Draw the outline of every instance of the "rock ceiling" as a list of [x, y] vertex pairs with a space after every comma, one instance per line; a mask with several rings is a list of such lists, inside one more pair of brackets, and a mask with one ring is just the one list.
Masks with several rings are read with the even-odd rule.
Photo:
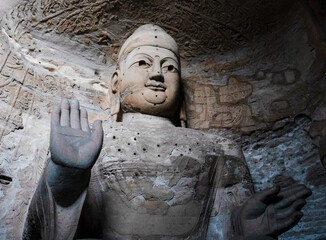
[[170, 0], [154, 1], [80, 0], [47, 0], [37, 1], [26, 1], [17, 8], [17, 15], [21, 20], [24, 15], [24, 25], [33, 30], [37, 29], [69, 35], [83, 44], [90, 45], [96, 44], [100, 48], [105, 48], [110, 52], [116, 52], [123, 41], [137, 26], [147, 23], [155, 23], [166, 29], [180, 44], [182, 56], [187, 57], [216, 52], [226, 51], [246, 44], [258, 36], [274, 29], [280, 22], [280, 16], [285, 14], [293, 1], [289, 0], [283, 1], [250, 0], [245, 2], [220, 0], [208, 1], [174, 1]]
[[215, 0], [181, 1], [163, 0], [159, 1], [93, 0], [21, 0], [17, 7], [7, 12], [1, 21], [0, 52], [0, 206], [5, 206], [0, 213], [0, 239], [19, 239], [29, 201], [41, 174], [48, 154], [49, 118], [53, 105], [59, 102], [62, 97], [79, 99], [82, 106], [88, 110], [90, 121], [100, 118], [110, 123], [107, 93], [110, 76], [114, 72], [117, 53], [124, 40], [139, 26], [146, 23], [155, 23], [167, 30], [176, 40], [180, 47], [188, 126], [192, 128], [210, 131], [221, 129], [234, 137], [230, 132], [237, 132], [255, 184], [259, 187], [266, 187], [270, 178], [277, 173], [293, 175], [314, 188], [314, 200], [307, 204], [314, 215], [304, 219], [301, 226], [288, 233], [288, 239], [300, 239], [315, 232], [326, 235], [325, 221], [319, 218], [325, 214], [325, 176], [320, 160], [326, 165], [326, 99], [325, 95], [326, 28], [326, 1], [314, 0], [288, 0], [280, 1], [258, 0]]

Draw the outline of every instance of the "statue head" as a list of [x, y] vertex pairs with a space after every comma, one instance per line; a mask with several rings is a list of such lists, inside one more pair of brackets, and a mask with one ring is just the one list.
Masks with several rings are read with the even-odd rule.
[[149, 24], [140, 27], [128, 38], [120, 49], [116, 71], [113, 75], [111, 81], [110, 97], [111, 107], [111, 114], [115, 120], [118, 120], [123, 113], [131, 112], [135, 112], [169, 118], [174, 121], [178, 112], [179, 114], [181, 107], [181, 99], [180, 63], [179, 56], [178, 47], [174, 39], [161, 28], [155, 25]]

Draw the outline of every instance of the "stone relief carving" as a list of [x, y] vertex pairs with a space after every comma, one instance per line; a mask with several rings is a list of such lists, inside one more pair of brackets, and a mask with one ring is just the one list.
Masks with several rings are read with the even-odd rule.
[[236, 78], [232, 77], [230, 77], [227, 85], [220, 88], [220, 94], [219, 92], [220, 98], [220, 102], [223, 103], [235, 103], [250, 96], [252, 92], [252, 87], [250, 84], [243, 82], [239, 82]]
[[[184, 109], [180, 105], [180, 66], [178, 48], [174, 39], [158, 26], [147, 24], [137, 29], [126, 41], [120, 50], [118, 64], [113, 74], [109, 91], [111, 102], [111, 114], [115, 121], [123, 121], [112, 129], [116, 134], [112, 136], [103, 134], [102, 124], [99, 120], [95, 121], [91, 130], [88, 123], [87, 110], [79, 108], [79, 102], [74, 100], [70, 103], [65, 100], [53, 110], [51, 121], [50, 150], [51, 155], [30, 206], [22, 239], [71, 239], [75, 237], [148, 239], [154, 238], [167, 239], [209, 239], [214, 238], [243, 239], [276, 239], [281, 234], [295, 226], [302, 216], [301, 209], [306, 203], [304, 199], [311, 195], [311, 191], [302, 184], [282, 182], [282, 186], [276, 186], [251, 195], [252, 191], [250, 176], [241, 152], [235, 144], [224, 138], [212, 141], [216, 136], [176, 127], [172, 124], [183, 119], [176, 119]], [[235, 86], [236, 81], [231, 79], [227, 89], [233, 98], [243, 98]], [[214, 232], [217, 220], [222, 224], [221, 228]], [[104, 139], [103, 154], [100, 155]], [[216, 197], [217, 192], [222, 195]]]
[[[20, 4], [17, 13], [20, 17], [23, 13], [27, 18], [34, 17], [32, 21], [28, 20], [23, 23], [37, 28], [47, 27], [47, 32], [52, 31], [74, 35], [83, 35], [81, 41], [87, 44], [93, 43], [101, 45], [111, 44], [111, 53], [117, 52], [121, 42], [117, 36], [115, 25], [119, 24], [126, 28], [134, 29], [143, 23], [150, 22], [157, 22], [160, 26], [164, 26], [169, 32], [173, 34], [178, 42], [183, 42], [186, 44], [182, 48], [182, 55], [189, 57], [208, 52], [212, 50], [223, 51], [246, 44], [253, 35], [269, 30], [273, 27], [273, 23], [266, 24], [264, 18], [261, 22], [251, 13], [262, 11], [266, 8], [277, 8], [278, 6], [274, 3], [257, 3], [257, 1], [251, 1], [247, 3], [245, 8], [242, 4], [234, 2], [228, 4], [218, 1], [207, 2], [199, 4], [186, 1], [180, 2], [169, 1], [162, 3], [155, 3], [140, 5], [118, 1], [107, 1], [103, 0], [93, 1], [86, 0], [80, 1], [59, 1], [55, 0], [51, 1], [46, 0], [40, 1], [35, 0]], [[171, 22], [170, 12], [174, 12], [175, 16], [184, 16], [183, 19], [174, 18]], [[187, 30], [182, 32], [180, 28], [186, 21], [187, 25]], [[209, 49], [201, 48], [201, 45], [210, 46]], [[90, 35], [91, 32], [97, 32], [93, 35]], [[246, 25], [242, 24], [246, 19]], [[198, 39], [193, 43], [192, 39]], [[119, 27], [120, 32], [123, 28]], [[210, 29], [206, 32], [204, 29]]]
[[189, 106], [187, 110], [189, 125], [194, 128], [229, 127], [237, 128], [238, 127], [255, 125], [255, 121], [252, 117], [251, 109], [249, 105], [244, 104], [244, 100], [250, 96], [252, 92], [252, 86], [245, 82], [240, 82], [233, 77], [230, 77], [227, 85], [219, 87], [217, 91], [211, 86], [207, 85], [207, 86], [189, 81], [186, 81], [185, 85], [186, 91], [191, 92], [186, 97], [187, 105]]
[[[114, 62], [110, 58], [117, 59], [119, 49], [123, 40], [138, 26], [144, 23], [155, 22], [162, 26], [182, 44], [181, 53], [182, 73], [187, 81], [208, 87], [209, 91], [203, 90], [203, 98], [207, 93], [208, 98], [207, 102], [218, 102], [220, 98], [219, 92], [220, 88], [227, 85], [227, 81], [234, 75], [239, 82], [245, 82], [252, 85], [253, 90], [251, 95], [237, 103], [226, 103], [218, 109], [200, 104], [189, 104], [188, 109], [188, 125], [197, 129], [213, 128], [222, 126], [245, 133], [255, 133], [250, 137], [261, 136], [259, 130], [287, 129], [289, 124], [294, 124], [294, 117], [301, 113], [313, 116], [312, 124], [306, 126], [314, 144], [319, 148], [315, 160], [323, 159], [324, 134], [323, 99], [323, 71], [322, 50], [319, 46], [320, 40], [315, 40], [310, 36], [317, 34], [314, 30], [318, 24], [310, 22], [310, 14], [316, 14], [318, 19], [323, 19], [322, 8], [315, 0], [307, 5], [314, 5], [309, 13], [297, 2], [290, 11], [289, 2], [283, 0], [283, 8], [276, 3], [259, 3], [251, 1], [246, 5], [239, 6], [231, 1], [227, 6], [221, 3], [207, 1], [200, 6], [195, 6], [189, 2], [182, 3], [175, 8], [174, 3], [141, 6], [136, 14], [134, 5], [120, 1], [117, 9], [112, 8], [99, 17], [98, 25], [91, 34], [86, 33], [75, 36], [67, 30], [61, 33], [52, 30], [68, 15], [77, 9], [82, 1], [26, 1], [21, 3], [15, 11], [11, 10], [1, 22], [1, 34], [9, 32], [11, 48], [7, 44], [7, 35], [1, 35], [1, 63], [6, 61], [7, 53], [23, 62], [25, 68], [18, 73], [15, 81], [8, 76], [0, 76], [3, 86], [0, 97], [6, 102], [1, 109], [1, 126], [10, 111], [10, 107], [18, 85], [22, 87], [21, 91], [35, 92], [35, 97], [29, 111], [25, 99], [13, 106], [7, 126], [8, 131], [4, 131], [1, 140], [0, 174], [6, 176], [0, 191], [0, 206], [9, 206], [0, 213], [0, 237], [15, 239], [21, 234], [14, 230], [23, 228], [11, 216], [18, 212], [26, 213], [26, 207], [21, 206], [19, 199], [30, 199], [38, 178], [42, 171], [47, 153], [48, 136], [42, 133], [49, 133], [48, 116], [54, 103], [58, 103], [60, 97], [79, 98], [89, 113], [90, 122], [99, 117], [104, 119], [107, 114], [98, 110], [108, 110], [109, 104], [103, 91], [108, 87], [101, 68], [96, 67], [91, 82], [91, 87], [66, 76], [58, 75], [61, 63], [46, 68], [42, 58], [42, 64], [33, 63], [13, 47], [13, 40], [26, 48], [29, 55], [39, 59], [49, 53], [38, 40], [48, 34], [55, 32], [60, 35], [60, 41], [69, 34], [75, 46], [83, 45], [83, 50], [72, 48], [75, 53], [91, 51], [90, 58], [100, 66], [108, 59], [109, 76], [113, 71]], [[311, 227], [304, 229], [300, 226], [298, 230], [291, 231], [286, 237], [292, 236], [301, 237], [320, 223], [316, 215], [311, 218], [303, 218], [304, 225]], [[270, 25], [258, 19], [258, 15], [266, 17], [267, 10], [272, 13], [286, 12], [288, 23], [281, 17]], [[318, 196], [310, 209], [323, 211], [322, 197], [323, 187], [312, 189]], [[238, 45], [228, 39], [228, 34], [238, 34], [219, 25], [237, 29], [247, 40], [241, 37]], [[21, 77], [27, 67], [34, 76], [35, 85], [25, 82], [21, 84]], [[248, 161], [252, 161], [251, 169], [259, 169], [260, 163], [266, 160], [248, 157]], [[279, 100], [290, 106], [282, 112], [272, 106], [273, 101], [277, 106]], [[108, 42], [109, 46], [101, 45], [99, 28], [104, 31], [104, 42]], [[32, 143], [41, 145], [37, 154], [31, 153]], [[255, 44], [251, 44], [252, 36], [268, 31], [266, 35], [259, 35]], [[15, 154], [15, 147], [19, 142], [27, 145]], [[207, 19], [214, 19], [222, 24], [208, 25]], [[293, 160], [285, 155], [281, 158], [286, 163]], [[202, 29], [210, 29], [211, 35], [204, 35]], [[86, 16], [94, 13], [85, 11], [78, 16]], [[154, 8], [163, 14], [150, 14]], [[27, 137], [28, 133], [36, 136], [33, 141]], [[234, 46], [242, 46], [246, 49], [234, 50]], [[32, 176], [25, 178], [26, 172], [33, 172]], [[214, 116], [218, 120], [213, 124], [210, 119]], [[244, 146], [255, 140], [245, 140]], [[179, 20], [170, 22], [177, 14]], [[307, 144], [303, 143], [296, 148], [301, 149]], [[19, 189], [23, 189], [19, 195], [14, 195]], [[219, 11], [213, 10], [217, 3]], [[319, 227], [320, 237], [324, 231]], [[195, 109], [206, 114], [197, 114]], [[19, 133], [25, 134], [24, 138], [20, 138]], [[48, 7], [45, 11], [38, 6]], [[305, 172], [300, 178], [306, 179]], [[217, 38], [216, 32], [223, 34]], [[41, 73], [39, 66], [46, 71]], [[309, 163], [302, 161], [301, 166]], [[52, 7], [58, 10], [50, 12]], [[17, 199], [18, 204], [10, 199]], [[15, 73], [16, 69], [12, 68], [11, 72]], [[119, 21], [122, 25], [113, 24]], [[14, 66], [15, 59], [10, 64]], [[30, 112], [27, 118], [26, 111]], [[309, 184], [312, 180], [304, 182]], [[94, 50], [94, 45], [99, 51]], [[120, 14], [124, 9], [124, 15]], [[210, 48], [216, 46], [215, 50]]]

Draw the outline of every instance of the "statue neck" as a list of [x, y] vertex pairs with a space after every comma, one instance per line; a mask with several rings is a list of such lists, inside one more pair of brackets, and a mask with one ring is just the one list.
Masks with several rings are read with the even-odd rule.
[[122, 122], [125, 126], [132, 127], [138, 127], [153, 128], [157, 128], [174, 127], [174, 125], [170, 119], [163, 117], [138, 113], [123, 113], [122, 118]]

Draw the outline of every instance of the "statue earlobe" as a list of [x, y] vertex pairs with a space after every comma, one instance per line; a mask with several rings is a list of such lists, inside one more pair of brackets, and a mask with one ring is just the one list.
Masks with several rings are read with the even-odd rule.
[[180, 123], [181, 127], [185, 128], [187, 127], [186, 124], [187, 117], [186, 116], [186, 105], [184, 99], [181, 103], [179, 115]]
[[118, 70], [112, 75], [109, 93], [110, 101], [110, 108], [111, 116], [113, 121], [118, 121], [119, 117], [120, 109], [120, 95], [119, 86], [121, 81], [120, 76], [120, 71]]

